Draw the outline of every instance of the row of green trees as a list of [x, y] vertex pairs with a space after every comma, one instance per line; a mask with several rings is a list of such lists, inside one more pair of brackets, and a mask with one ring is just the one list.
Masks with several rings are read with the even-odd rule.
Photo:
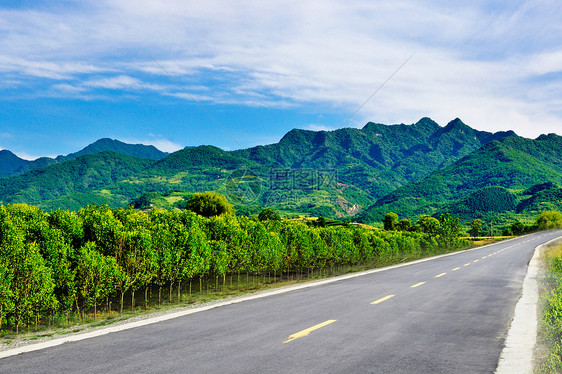
[[204, 277], [218, 277], [241, 272], [282, 272], [375, 261], [386, 263], [399, 258], [414, 257], [437, 252], [440, 247], [455, 248], [466, 244], [459, 241], [444, 240], [442, 236], [410, 232], [389, 232], [358, 227], [317, 227], [294, 221], [271, 219], [260, 220], [226, 215], [206, 218], [189, 211], [142, 211], [131, 209], [112, 209], [106, 206], [89, 206], [76, 212], [59, 210], [47, 213], [35, 207], [23, 204], [0, 206], [0, 327], [18, 330], [24, 325], [42, 320], [49, 316], [60, 316], [93, 310], [95, 316], [100, 303], [112, 300], [123, 310], [124, 298], [130, 296], [134, 308], [135, 293], [144, 292], [146, 302], [148, 289], [158, 289], [160, 301], [162, 289], [168, 289], [172, 299], [172, 288], [181, 282]]
[[[447, 241], [453, 241], [458, 239], [459, 235], [463, 235], [462, 226], [459, 218], [452, 217], [449, 213], [441, 215], [439, 219], [426, 215], [421, 215], [414, 224], [410, 218], [400, 219], [396, 213], [392, 212], [386, 214], [383, 220], [384, 230], [399, 231], [420, 232], [429, 234], [439, 239], [442, 244], [446, 245]], [[522, 222], [518, 220], [512, 223], [510, 226], [503, 230], [502, 235], [508, 236], [515, 235], [520, 235], [540, 230], [547, 230], [551, 229], [562, 228], [562, 213], [558, 211], [544, 211], [539, 214], [534, 224], [526, 225]], [[475, 238], [487, 230], [483, 228], [484, 222], [481, 218], [477, 218], [472, 221], [465, 223], [468, 229], [468, 233]]]

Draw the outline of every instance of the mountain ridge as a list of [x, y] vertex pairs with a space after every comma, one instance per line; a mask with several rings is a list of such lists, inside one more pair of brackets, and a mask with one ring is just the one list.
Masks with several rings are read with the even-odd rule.
[[0, 150], [0, 178], [13, 176], [23, 174], [32, 170], [75, 159], [85, 155], [97, 154], [106, 151], [111, 151], [130, 156], [154, 160], [159, 160], [167, 157], [169, 153], [158, 150], [155, 146], [151, 145], [137, 144], [130, 144], [115, 139], [105, 138], [101, 138], [83, 148], [79, 151], [65, 155], [60, 155], [54, 158], [46, 157], [41, 157], [32, 161], [23, 159], [19, 157], [9, 150]]
[[553, 134], [531, 139], [516, 137], [508, 137], [488, 143], [476, 151], [464, 157], [448, 167], [442, 168], [421, 180], [399, 188], [378, 200], [361, 214], [360, 220], [367, 222], [379, 220], [386, 212], [393, 211], [405, 216], [414, 216], [424, 214], [432, 215], [444, 210], [455, 210], [446, 208], [446, 203], [464, 198], [484, 188], [499, 187], [515, 191], [522, 191], [534, 185], [539, 185], [547, 181], [562, 186], [562, 137]]
[[[418, 214], [411, 206], [418, 201], [421, 207], [427, 205], [435, 212], [478, 189], [494, 185], [467, 180], [464, 176], [454, 176], [473, 186], [457, 196], [455, 191], [445, 191], [443, 199], [436, 201], [411, 195], [407, 204], [399, 193], [448, 168], [458, 168], [472, 154], [480, 154], [479, 159], [468, 166], [478, 171], [483, 164], [495, 165], [498, 170], [488, 170], [492, 179], [502, 177], [502, 165], [512, 161], [520, 167], [509, 169], [516, 179], [534, 168], [544, 169], [543, 176], [559, 173], [560, 166], [548, 164], [553, 157], [544, 147], [537, 151], [536, 142], [558, 144], [557, 134], [545, 135], [533, 140], [522, 138], [512, 131], [488, 132], [473, 129], [457, 117], [442, 128], [430, 118], [424, 117], [412, 125], [399, 124], [391, 125], [369, 122], [362, 128], [344, 128], [331, 131], [291, 130], [277, 143], [232, 151], [226, 151], [214, 146], [187, 147], [157, 160], [140, 159], [131, 155], [125, 160], [116, 153], [105, 153], [105, 163], [115, 158], [128, 172], [113, 178], [111, 173], [94, 173], [94, 182], [85, 185], [70, 182], [66, 189], [57, 187], [52, 177], [54, 169], [66, 175], [67, 180], [81, 180], [85, 174], [92, 173], [89, 157], [78, 163], [65, 160], [38, 170], [51, 176], [41, 181], [41, 174], [27, 173], [19, 175], [18, 179], [4, 178], [28, 192], [20, 192], [0, 186], [0, 202], [32, 202], [46, 209], [68, 208], [77, 209], [89, 203], [108, 203], [113, 206], [123, 206], [142, 196], [160, 196], [157, 203], [165, 207], [181, 207], [181, 200], [192, 193], [211, 190], [226, 194], [234, 203], [240, 214], [254, 214], [264, 206], [270, 206], [290, 216], [307, 215], [347, 218], [373, 221], [372, 211], [395, 208], [397, 203], [404, 213]], [[426, 189], [440, 196], [439, 188], [450, 189], [448, 182], [440, 179]], [[542, 206], [538, 196], [522, 208]], [[530, 187], [538, 178], [526, 178], [521, 187]], [[542, 193], [554, 200], [558, 193], [553, 190]], [[335, 182], [324, 186], [320, 183], [327, 176]], [[115, 144], [111, 139], [99, 139], [98, 144]], [[100, 148], [92, 146], [84, 148], [92, 152]], [[482, 194], [487, 196], [498, 191], [493, 189]], [[34, 194], [33, 188], [42, 190], [40, 194]], [[278, 177], [287, 178], [279, 184]], [[125, 167], [130, 162], [133, 168]], [[83, 160], [81, 156], [73, 160]]]

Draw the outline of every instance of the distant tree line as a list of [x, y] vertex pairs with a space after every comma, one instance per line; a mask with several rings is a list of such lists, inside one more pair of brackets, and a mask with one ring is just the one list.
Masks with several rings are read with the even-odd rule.
[[[439, 219], [426, 215], [421, 215], [414, 224], [409, 218], [400, 219], [396, 213], [391, 212], [386, 214], [383, 220], [384, 229], [391, 231], [402, 231], [424, 233], [429, 234], [435, 238], [441, 246], [447, 246], [459, 239], [459, 236], [463, 234], [463, 229], [459, 218], [452, 217], [449, 213], [441, 214]], [[514, 222], [507, 228], [502, 231], [502, 235], [508, 236], [515, 235], [521, 235], [541, 230], [547, 230], [551, 229], [562, 228], [562, 213], [558, 211], [545, 211], [539, 214], [534, 224], [528, 225], [518, 220]], [[468, 234], [476, 238], [487, 231], [483, 228], [484, 224], [482, 219], [478, 218], [466, 223], [468, 230]]]

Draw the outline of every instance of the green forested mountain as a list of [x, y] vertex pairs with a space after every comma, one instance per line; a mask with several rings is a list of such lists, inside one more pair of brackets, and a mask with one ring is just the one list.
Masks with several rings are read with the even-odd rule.
[[24, 202], [35, 205], [42, 206], [50, 200], [66, 196], [70, 194], [90, 192], [115, 182], [124, 180], [128, 177], [138, 173], [150, 166], [155, 161], [133, 157], [111, 152], [102, 152], [97, 154], [78, 157], [77, 159], [55, 164], [44, 168], [38, 168], [21, 175], [0, 179], [0, 202], [4, 204]]
[[[115, 207], [141, 201], [143, 206], [181, 207], [183, 200], [194, 192], [216, 191], [227, 195], [240, 214], [257, 213], [264, 206], [270, 206], [289, 215], [309, 215], [377, 221], [389, 211], [412, 217], [422, 213], [437, 214], [444, 209], [462, 214], [475, 210], [502, 211], [505, 202], [510, 200], [508, 211], [525, 213], [557, 204], [557, 185], [562, 185], [560, 157], [560, 137], [546, 134], [535, 140], [521, 138], [512, 132], [491, 133], [474, 130], [456, 118], [443, 128], [427, 117], [411, 125], [388, 125], [369, 123], [361, 129], [347, 128], [331, 131], [291, 130], [278, 143], [233, 151], [225, 151], [212, 146], [186, 148], [167, 156], [147, 146], [130, 145], [105, 138], [74, 154], [57, 158], [57, 163], [16, 176], [0, 179], [0, 201], [31, 203], [48, 210], [60, 208], [77, 209], [91, 203], [107, 203]], [[479, 205], [482, 199], [498, 199], [507, 199], [494, 208]], [[531, 187], [546, 182], [555, 183], [526, 194], [522, 194]], [[109, 148], [120, 152], [97, 152]]]
[[[551, 207], [557, 203], [558, 189], [557, 185], [562, 185], [562, 137], [554, 134], [540, 136], [535, 140], [516, 137], [509, 137], [489, 143], [451, 165], [435, 172], [421, 180], [402, 187], [380, 199], [362, 214], [361, 221], [373, 221], [381, 219], [386, 212], [393, 211], [402, 216], [416, 216], [422, 214], [437, 214], [444, 211], [450, 211], [464, 216], [478, 212], [491, 212], [510, 211], [519, 213], [532, 210], [536, 211], [546, 197]], [[545, 182], [551, 182], [542, 187]]]
[[17, 174], [19, 170], [30, 162], [26, 160], [20, 158], [11, 152], [7, 150], [0, 150], [0, 178], [3, 177], [12, 175]]
[[165, 158], [170, 153], [163, 152], [154, 147], [140, 144], [129, 144], [116, 140], [105, 138], [97, 141], [89, 145], [80, 151], [63, 156], [59, 156], [55, 158], [42, 157], [32, 161], [25, 160], [20, 158], [8, 150], [0, 150], [0, 178], [5, 177], [22, 174], [32, 170], [75, 159], [82, 156], [95, 154], [106, 151], [111, 151], [122, 154], [145, 159], [158, 160]]
[[379, 198], [389, 193], [398, 187], [423, 178], [439, 168], [450, 164], [492, 140], [510, 136], [517, 136], [512, 132], [489, 133], [474, 130], [457, 118], [442, 128], [430, 118], [424, 118], [412, 125], [385, 125], [370, 122], [361, 129], [346, 128], [333, 131], [311, 131], [295, 129], [286, 134], [279, 143], [265, 146], [261, 146], [233, 152], [259, 164], [275, 168], [310, 169], [337, 169], [340, 183], [354, 186], [367, 193], [370, 198]]
[[118, 153], [135, 157], [156, 160], [162, 159], [169, 155], [169, 153], [163, 152], [151, 145], [135, 144], [128, 144], [115, 139], [103, 138], [87, 146], [79, 152], [69, 154], [65, 156], [59, 156], [55, 159], [60, 162], [74, 159], [86, 155], [95, 154], [106, 151], [112, 151]]

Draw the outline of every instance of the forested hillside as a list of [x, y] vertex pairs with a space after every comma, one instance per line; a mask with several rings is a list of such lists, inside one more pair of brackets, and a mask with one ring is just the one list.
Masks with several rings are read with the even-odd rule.
[[[90, 203], [108, 203], [114, 207], [123, 206], [144, 196], [153, 199], [152, 205], [168, 208], [181, 206], [182, 199], [195, 192], [210, 190], [226, 194], [234, 203], [240, 214], [255, 214], [264, 206], [271, 206], [287, 215], [305, 215], [352, 218], [378, 199], [400, 187], [427, 176], [436, 170], [450, 164], [493, 140], [516, 136], [513, 132], [488, 133], [474, 130], [456, 118], [443, 128], [428, 118], [424, 118], [412, 125], [388, 125], [369, 123], [361, 129], [345, 128], [333, 131], [292, 130], [283, 137], [279, 143], [234, 151], [226, 151], [208, 145], [184, 149], [162, 158], [164, 154], [146, 146], [130, 145], [107, 139], [102, 139], [77, 153], [57, 158], [58, 164], [45, 169], [40, 173], [29, 173], [0, 182], [0, 201], [32, 203], [49, 210], [60, 208], [77, 209]], [[71, 162], [75, 156], [107, 149], [143, 158], [162, 159], [152, 164], [143, 163], [140, 167], [133, 158], [129, 166], [122, 164], [124, 175], [115, 175], [98, 170], [90, 183], [82, 183], [90, 168], [85, 163], [81, 166]], [[45, 181], [44, 173], [52, 175], [60, 173], [63, 177], [58, 186]], [[68, 180], [64, 175], [77, 175]]]
[[[535, 140], [516, 137], [510, 137], [488, 143], [478, 150], [449, 166], [435, 172], [422, 180], [405, 186], [380, 199], [363, 213], [361, 219], [365, 222], [379, 220], [389, 211], [393, 211], [402, 216], [414, 216], [422, 214], [435, 214], [444, 210], [466, 216], [475, 212], [501, 212], [509, 211], [521, 213], [527, 211], [547, 210], [559, 207], [562, 203], [558, 198], [558, 186], [562, 185], [562, 137], [554, 134], [540, 136]], [[543, 200], [549, 204], [540, 209]], [[541, 187], [547, 181], [551, 183]], [[529, 188], [537, 185], [533, 190]]]
[[73, 160], [43, 168], [35, 169], [23, 175], [0, 179], [0, 203], [10, 203], [25, 202], [31, 204], [37, 204], [71, 194], [95, 190], [109, 184], [124, 180], [128, 177], [140, 172], [153, 164], [152, 160], [142, 159], [111, 152], [104, 152], [96, 154], [83, 156]]
[[80, 151], [63, 156], [63, 155], [54, 158], [42, 157], [32, 161], [25, 160], [20, 158], [8, 150], [0, 150], [0, 178], [22, 174], [38, 168], [46, 167], [55, 164], [76, 159], [76, 158], [87, 155], [92, 155], [107, 151], [111, 151], [125, 155], [154, 160], [159, 160], [166, 157], [168, 153], [159, 150], [153, 146], [149, 146], [141, 144], [129, 144], [116, 140], [105, 138], [97, 141], [89, 145]]

